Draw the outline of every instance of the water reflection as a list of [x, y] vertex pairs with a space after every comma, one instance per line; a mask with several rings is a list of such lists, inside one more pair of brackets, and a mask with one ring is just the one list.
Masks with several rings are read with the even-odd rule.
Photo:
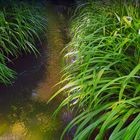
[[[57, 140], [60, 136], [60, 132], [61, 134], [63, 123], [62, 125], [61, 117], [59, 116], [55, 119], [51, 117], [58, 103], [57, 99], [49, 104], [48, 104], [44, 101], [45, 102], [40, 101], [36, 92], [37, 85], [44, 79], [44, 75], [46, 71], [45, 66], [43, 66], [41, 58], [37, 58], [37, 61], [32, 61], [36, 59], [33, 55], [32, 57], [27, 56], [26, 58], [25, 56], [24, 63], [26, 59], [26, 65], [20, 64], [20, 68], [17, 80], [15, 82], [12, 86], [7, 87], [3, 86], [0, 87], [0, 139], [4, 139], [23, 140], [27, 139], [32, 140]], [[22, 68], [23, 67], [28, 66], [28, 67], [27, 71], [24, 67], [24, 72]]]
[[[66, 39], [67, 38], [64, 32], [65, 26], [64, 22], [64, 18], [59, 18], [59, 16], [62, 17], [63, 15], [58, 15], [57, 11], [53, 10], [53, 6], [49, 5], [47, 13], [48, 22], [47, 41], [48, 43], [44, 42], [43, 48], [40, 50], [41, 54], [38, 58], [32, 55], [24, 55], [16, 60], [13, 64], [9, 64], [14, 70], [18, 72], [17, 78], [13, 85], [7, 87], [0, 85], [0, 139], [5, 140], [3, 139], [10, 140], [59, 140], [63, 129], [65, 128], [67, 123], [72, 119], [72, 113], [64, 111], [57, 116], [57, 118], [52, 118], [52, 114], [59, 104], [60, 100], [63, 100], [60, 96], [47, 105], [46, 101], [53, 95], [55, 91], [57, 91], [59, 87], [52, 88], [59, 82], [61, 78], [62, 58], [62, 54], [60, 54], [61, 50], [64, 48]], [[71, 140], [75, 130], [72, 131], [70, 135], [66, 135], [65, 140]], [[49, 44], [48, 47], [46, 47], [46, 44]]]
[[4, 136], [15, 136], [19, 138], [19, 137], [23, 139], [41, 140], [46, 139], [51, 140], [55, 139], [54, 140], [59, 137], [62, 124], [60, 123], [62, 123], [59, 119], [59, 118], [54, 119], [51, 117], [52, 111], [52, 106], [50, 106], [45, 103], [44, 103], [37, 101], [29, 100], [31, 101], [25, 104], [13, 104], [5, 114], [2, 111], [0, 117], [1, 124], [0, 131], [1, 132], [0, 134]]
[[[54, 119], [51, 117], [52, 111], [53, 108], [45, 103], [37, 101], [33, 101], [33, 100], [29, 102], [26, 105], [18, 107], [20, 106], [18, 105], [19, 106], [14, 105], [11, 107], [8, 118], [7, 117], [10, 126], [12, 126], [12, 134], [14, 134], [16, 135], [21, 133], [22, 136], [26, 137], [26, 139], [41, 140], [45, 139], [52, 140], [58, 138], [59, 136], [60, 131], [57, 131], [61, 129], [61, 122], [59, 119], [59, 118]], [[15, 130], [19, 130], [17, 131]], [[20, 133], [19, 131], [20, 130]]]

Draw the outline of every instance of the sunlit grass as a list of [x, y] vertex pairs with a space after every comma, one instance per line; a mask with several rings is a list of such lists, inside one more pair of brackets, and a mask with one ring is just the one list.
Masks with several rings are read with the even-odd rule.
[[[139, 58], [140, 50], [140, 34], [138, 33], [140, 28], [140, 15], [139, 8], [131, 4], [123, 3], [123, 6], [118, 4], [105, 5], [100, 2], [95, 3], [91, 2], [80, 6], [76, 11], [75, 17], [72, 20], [71, 29], [72, 39], [66, 49], [69, 53], [65, 56], [69, 63], [67, 65], [64, 70], [65, 74], [62, 81], [64, 87], [55, 94], [50, 100], [62, 92], [65, 94], [65, 99], [56, 111], [59, 111], [63, 106], [68, 105], [70, 109], [78, 108], [77, 116], [67, 127], [61, 137], [74, 126], [77, 126], [77, 130], [73, 139], [76, 140], [87, 140], [96, 131], [96, 140], [101, 140], [106, 137], [106, 133], [110, 140], [126, 140], [139, 139], [140, 131], [139, 125], [140, 121], [139, 109], [140, 97], [139, 95], [140, 91], [140, 56]], [[96, 130], [98, 130], [98, 134]]]

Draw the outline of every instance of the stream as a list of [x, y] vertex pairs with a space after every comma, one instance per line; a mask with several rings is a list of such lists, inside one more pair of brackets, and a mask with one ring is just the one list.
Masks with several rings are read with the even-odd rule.
[[[61, 101], [62, 97], [58, 97], [53, 100], [49, 103], [47, 103], [48, 99], [61, 87], [55, 85], [60, 81], [61, 77], [61, 72], [63, 65], [63, 55], [64, 54], [60, 53], [65, 46], [66, 42], [65, 36], [66, 25], [62, 24], [64, 23], [55, 11], [48, 9], [46, 17], [48, 17], [48, 30], [46, 31], [47, 41], [45, 38], [40, 48], [40, 55], [37, 57], [31, 54], [26, 55], [24, 54], [11, 64], [10, 63], [11, 67], [17, 71], [17, 77], [13, 84], [8, 86], [1, 85], [0, 88], [0, 140], [59, 140], [62, 132], [68, 122], [72, 119], [72, 115], [66, 111], [62, 111], [58, 114], [56, 118], [53, 118], [52, 115], [55, 110], [58, 106]], [[72, 135], [73, 134], [66, 135], [65, 140], [71, 140]]]

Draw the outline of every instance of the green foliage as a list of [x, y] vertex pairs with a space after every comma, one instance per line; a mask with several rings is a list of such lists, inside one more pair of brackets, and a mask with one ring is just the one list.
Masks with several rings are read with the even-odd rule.
[[39, 38], [40, 33], [44, 32], [44, 31], [46, 27], [46, 18], [45, 20], [42, 10], [41, 12], [41, 7], [33, 6], [29, 6], [31, 5], [21, 3], [21, 4], [14, 5], [4, 8], [0, 10], [0, 68], [1, 74], [0, 79], [0, 83], [9, 83], [11, 78], [14, 78], [15, 74], [15, 72], [14, 72], [7, 67], [6, 68], [6, 64], [9, 60], [9, 56], [15, 58], [16, 56], [16, 58], [23, 53], [32, 53], [32, 52], [36, 55], [38, 54], [38, 50], [36, 48], [36, 44], [38, 39], [40, 42], [40, 36]]
[[[65, 56], [69, 63], [67, 65], [64, 70], [65, 73], [62, 82], [65, 86], [55, 94], [50, 100], [62, 92], [65, 94], [65, 99], [56, 111], [59, 111], [63, 106], [67, 105], [71, 108], [78, 107], [77, 117], [69, 124], [62, 135], [62, 139], [66, 131], [68, 131], [74, 126], [78, 126], [73, 140], [87, 140], [93, 133], [97, 133], [95, 140], [101, 140], [105, 138], [107, 133], [109, 136], [109, 140], [131, 140], [133, 139], [138, 140], [140, 135], [140, 94], [140, 84], [139, 86], [140, 78], [140, 33], [138, 33], [140, 29], [140, 13], [139, 8], [129, 3], [123, 3], [123, 6], [118, 4], [111, 4], [109, 3], [106, 5], [101, 2], [92, 3], [92, 2], [79, 6], [72, 20], [71, 32], [72, 36], [72, 40], [66, 48], [68, 52]], [[96, 130], [99, 130], [98, 134]]]

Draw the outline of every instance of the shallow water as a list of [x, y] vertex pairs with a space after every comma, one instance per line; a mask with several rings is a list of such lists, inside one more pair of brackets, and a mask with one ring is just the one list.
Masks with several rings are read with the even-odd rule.
[[[60, 135], [67, 122], [71, 120], [71, 114], [63, 111], [55, 118], [52, 117], [52, 115], [55, 110], [60, 102], [61, 97], [55, 99], [49, 103], [47, 103], [48, 99], [60, 88], [55, 85], [59, 82], [61, 77], [62, 63], [63, 54], [59, 53], [65, 46], [64, 36], [60, 28], [59, 21], [53, 14], [49, 17], [48, 27], [49, 29], [47, 33], [47, 41], [44, 41], [40, 50], [40, 56], [36, 57], [32, 55], [24, 55], [16, 60], [13, 64], [10, 64], [12, 68], [17, 71], [17, 78], [12, 85], [7, 87], [1, 85], [0, 88], [0, 140], [60, 140]], [[71, 140], [71, 135], [65, 137], [65, 140]]]

